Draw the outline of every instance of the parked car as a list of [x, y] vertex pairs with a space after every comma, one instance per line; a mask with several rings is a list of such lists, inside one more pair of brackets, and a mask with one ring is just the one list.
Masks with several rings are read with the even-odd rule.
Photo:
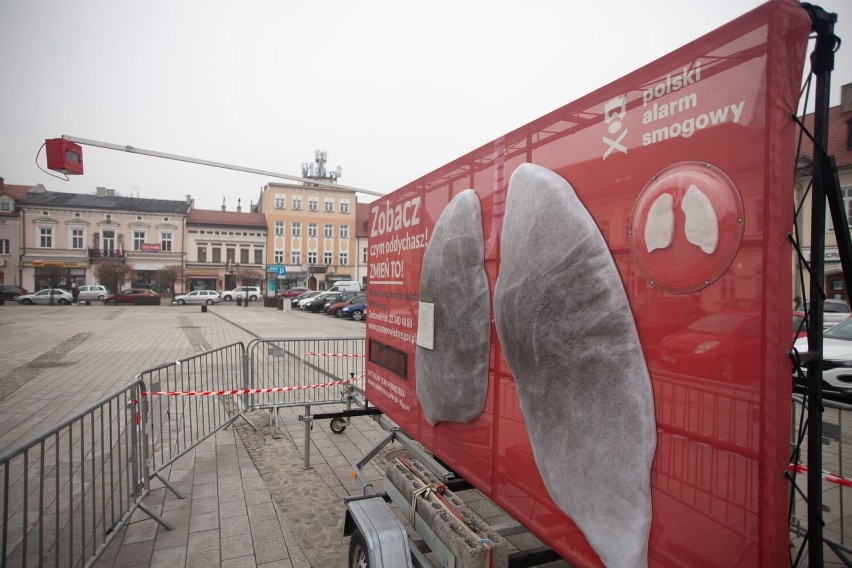
[[105, 296], [102, 301], [105, 304], [113, 305], [118, 304], [134, 304], [137, 298], [144, 297], [158, 297], [158, 294], [148, 289], [140, 288], [135, 288], [131, 289], [126, 289], [114, 295], [112, 294]]
[[[849, 318], [824, 332], [823, 341], [823, 352], [822, 375], [824, 393], [846, 401], [852, 401], [852, 319]], [[806, 336], [795, 341], [794, 346], [799, 353], [808, 352], [808, 341]], [[799, 380], [797, 370], [793, 369], [794, 381], [804, 387]], [[803, 365], [802, 376], [806, 376], [806, 369]]]
[[196, 290], [186, 294], [177, 296], [174, 298], [174, 302], [180, 305], [189, 304], [205, 304], [210, 305], [221, 302], [222, 299], [218, 292], [211, 290]]
[[298, 308], [300, 303], [301, 302], [322, 293], [321, 291], [309, 291], [300, 295], [291, 298], [291, 308]]
[[299, 296], [311, 290], [307, 288], [301, 287], [292, 287], [286, 290], [277, 292], [276, 295], [277, 298], [283, 297], [286, 298], [291, 298]]
[[[849, 318], [852, 314], [849, 304], [845, 300], [831, 299], [825, 299], [823, 305], [823, 329], [827, 329]], [[799, 306], [798, 311], [806, 311], [808, 305]]]
[[711, 379], [728, 381], [740, 383], [755, 380], [760, 375], [759, 358], [744, 355], [758, 352], [761, 347], [761, 320], [758, 313], [715, 313], [697, 320], [678, 332], [664, 337], [660, 344], [660, 362], [666, 368], [679, 373]]
[[362, 290], [359, 281], [343, 280], [335, 281], [333, 285], [328, 291], [353, 291], [357, 292]]
[[329, 315], [333, 315], [340, 318], [340, 310], [350, 304], [366, 303], [366, 295], [356, 295], [347, 299], [343, 298], [335, 302], [331, 302], [327, 303], [324, 309], [325, 313]]
[[325, 310], [325, 306], [330, 302], [336, 302], [344, 298], [348, 294], [352, 294], [352, 292], [332, 292], [328, 290], [316, 296], [315, 296], [307, 301], [299, 304], [299, 309], [303, 309], [316, 314]]
[[356, 304], [351, 304], [341, 309], [340, 316], [338, 317], [345, 318], [350, 318], [354, 320], [359, 321], [365, 318], [366, 310], [366, 303], [360, 303]]
[[105, 286], [99, 285], [84, 285], [79, 287], [78, 301], [103, 301], [105, 297], [109, 295], [109, 291]]
[[318, 313], [324, 310], [324, 308], [327, 302], [339, 300], [344, 294], [343, 292], [338, 292], [326, 291], [299, 304], [299, 308], [314, 313]]
[[0, 297], [4, 300], [15, 300], [17, 296], [30, 294], [27, 290], [17, 285], [2, 285], [0, 288]]
[[221, 297], [222, 300], [227, 301], [235, 300], [239, 298], [243, 300], [256, 301], [261, 297], [260, 287], [254, 286], [241, 286], [234, 289], [234, 290], [222, 292]]
[[795, 339], [807, 336], [806, 317], [805, 313], [800, 311], [794, 311], [792, 325], [793, 323], [793, 335]]
[[71, 293], [65, 290], [56, 288], [44, 289], [32, 294], [19, 295], [15, 298], [18, 303], [25, 305], [40, 304], [45, 305], [51, 303], [61, 305], [70, 305], [73, 301], [73, 297]]

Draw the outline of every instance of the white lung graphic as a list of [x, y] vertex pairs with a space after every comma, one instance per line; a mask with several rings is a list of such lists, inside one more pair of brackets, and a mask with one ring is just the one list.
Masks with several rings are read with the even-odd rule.
[[668, 247], [672, 244], [674, 231], [673, 196], [670, 194], [664, 193], [655, 200], [649, 211], [647, 221], [645, 225], [645, 233], [644, 237], [647, 249], [649, 253], [657, 249], [663, 249]]
[[709, 199], [696, 185], [690, 185], [681, 204], [681, 208], [684, 212], [686, 218], [685, 233], [688, 242], [700, 247], [706, 254], [712, 254], [716, 249], [718, 242], [718, 220], [714, 209]]

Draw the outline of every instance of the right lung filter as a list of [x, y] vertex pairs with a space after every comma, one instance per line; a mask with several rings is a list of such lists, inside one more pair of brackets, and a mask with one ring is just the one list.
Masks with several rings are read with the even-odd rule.
[[621, 279], [602, 234], [568, 182], [548, 169], [525, 163], [514, 172], [510, 180], [501, 239], [501, 260], [494, 298], [496, 327], [505, 356], [515, 377], [519, 399], [539, 471], [552, 499], [579, 527], [606, 567], [647, 567], [648, 538], [651, 521], [650, 472], [656, 445], [656, 429], [651, 384], [631, 310]]

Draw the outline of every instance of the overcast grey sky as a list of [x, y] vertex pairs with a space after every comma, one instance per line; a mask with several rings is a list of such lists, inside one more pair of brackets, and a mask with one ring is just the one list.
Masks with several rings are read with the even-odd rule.
[[[45, 139], [67, 135], [300, 176], [302, 162], [313, 161], [315, 148], [328, 151], [328, 167], [342, 166], [341, 184], [387, 193], [511, 130], [576, 99], [718, 27], [762, 3], [754, 0], [612, 0], [608, 2], [491, 0], [410, 2], [390, 1], [181, 0], [130, 2], [110, 0], [0, 0], [0, 174], [9, 184], [43, 184], [51, 191], [91, 193], [98, 185], [113, 188], [123, 195], [168, 199], [196, 198], [196, 207], [218, 209], [225, 197], [229, 211], [254, 201], [269, 178], [84, 146], [85, 174], [64, 182], [39, 171], [34, 158]], [[812, 1], [840, 17], [836, 31], [846, 42], [837, 55], [831, 100], [837, 105], [841, 85], [852, 81], [852, 0]]]

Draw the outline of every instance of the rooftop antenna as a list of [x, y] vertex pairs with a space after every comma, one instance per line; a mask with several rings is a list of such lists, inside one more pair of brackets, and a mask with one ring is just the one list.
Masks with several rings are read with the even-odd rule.
[[315, 152], [315, 159], [313, 163], [305, 161], [302, 165], [302, 177], [310, 179], [325, 180], [329, 180], [334, 183], [338, 178], [342, 176], [342, 169], [339, 165], [333, 170], [329, 171], [326, 167], [327, 157], [327, 151], [317, 149]]

